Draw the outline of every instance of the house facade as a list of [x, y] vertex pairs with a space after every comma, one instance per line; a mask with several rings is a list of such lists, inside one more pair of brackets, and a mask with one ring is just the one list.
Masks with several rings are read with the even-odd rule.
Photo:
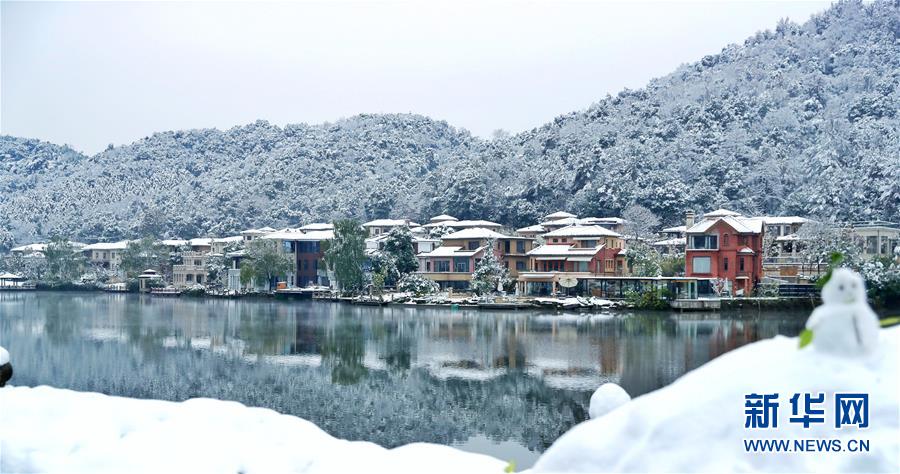
[[[750, 295], [763, 276], [762, 258], [763, 252], [764, 221], [759, 218], [748, 218], [726, 215], [722, 217], [705, 218], [698, 223], [688, 226], [686, 231], [685, 270], [686, 277], [721, 279], [725, 281], [725, 291], [734, 295]], [[706, 293], [703, 288], [700, 293]]]
[[98, 266], [108, 270], [117, 271], [121, 263], [123, 254], [127, 247], [128, 240], [116, 242], [107, 242], [91, 244], [82, 247], [81, 251], [87, 260], [91, 265]]
[[173, 265], [172, 270], [173, 285], [177, 288], [188, 288], [197, 285], [203, 285], [207, 283], [207, 274], [208, 276], [207, 264], [208, 252], [189, 251], [182, 254], [182, 263]]
[[558, 293], [561, 288], [575, 286], [581, 280], [589, 277], [622, 275], [625, 271], [625, 259], [621, 253], [625, 246], [625, 242], [621, 234], [597, 225], [571, 225], [543, 234], [544, 244], [533, 249], [526, 254], [529, 260], [528, 271], [519, 274], [518, 289], [520, 294], [537, 295], [546, 295]]
[[506, 267], [511, 278], [516, 279], [520, 273], [528, 270], [528, 252], [533, 248], [533, 241], [526, 237], [505, 235], [486, 228], [472, 227], [445, 235], [441, 240], [441, 245], [428, 252], [422, 252], [417, 255], [419, 262], [419, 272], [424, 276], [438, 283], [441, 288], [452, 288], [458, 290], [467, 290], [476, 266], [488, 251], [494, 252], [499, 261]]

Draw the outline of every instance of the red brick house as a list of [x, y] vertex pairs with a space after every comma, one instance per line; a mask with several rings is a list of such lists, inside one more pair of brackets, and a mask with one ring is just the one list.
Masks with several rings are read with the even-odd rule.
[[763, 219], [748, 218], [728, 215], [723, 217], [707, 218], [693, 225], [690, 215], [686, 232], [686, 276], [702, 278], [719, 278], [727, 281], [731, 295], [749, 295], [763, 276], [762, 263], [762, 244], [765, 228]]

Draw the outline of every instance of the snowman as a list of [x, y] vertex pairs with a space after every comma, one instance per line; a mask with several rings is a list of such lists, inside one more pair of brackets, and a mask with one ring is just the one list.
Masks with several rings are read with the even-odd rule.
[[6, 382], [12, 377], [13, 371], [8, 351], [0, 345], [0, 387], [5, 386]]
[[805, 325], [813, 334], [812, 344], [817, 351], [844, 356], [866, 355], [874, 351], [877, 345], [880, 326], [877, 316], [868, 304], [863, 279], [859, 274], [845, 268], [838, 268], [833, 270], [831, 277], [822, 290], [822, 305], [816, 308]]

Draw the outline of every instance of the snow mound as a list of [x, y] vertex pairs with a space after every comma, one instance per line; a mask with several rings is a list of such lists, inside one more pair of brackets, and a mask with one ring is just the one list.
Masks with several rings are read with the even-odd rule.
[[606, 383], [598, 387], [591, 397], [589, 408], [589, 414], [592, 419], [596, 419], [631, 401], [630, 395], [620, 386], [614, 383]]
[[9, 354], [7, 350], [1, 346], [0, 347], [0, 365], [4, 365], [10, 362], [10, 358]]
[[[880, 330], [878, 350], [866, 358], [837, 357], [805, 348], [799, 350], [797, 338], [778, 337], [748, 345], [723, 355], [685, 375], [669, 386], [638, 398], [605, 416], [582, 423], [565, 434], [546, 451], [533, 468], [533, 472], [698, 472], [900, 472], [900, 427], [898, 423], [898, 344], [900, 340], [900, 328]], [[850, 439], [870, 441], [870, 452], [747, 453], [744, 446], [744, 439], [839, 439], [845, 447]], [[869, 427], [864, 430], [854, 427], [834, 428], [834, 392], [869, 393]], [[745, 429], [745, 394], [779, 393], [778, 429]], [[802, 424], [788, 422], [791, 415], [790, 397], [795, 393], [826, 393], [825, 421], [804, 429]]]
[[262, 408], [250, 408], [238, 403], [208, 399], [193, 399], [181, 403], [123, 398], [40, 386], [35, 388], [9, 387], [0, 390], [0, 472], [205, 472], [258, 473], [411, 472], [502, 472], [507, 463], [485, 455], [464, 452], [447, 446], [416, 443], [388, 450], [370, 442], [351, 442], [332, 437], [309, 421]]

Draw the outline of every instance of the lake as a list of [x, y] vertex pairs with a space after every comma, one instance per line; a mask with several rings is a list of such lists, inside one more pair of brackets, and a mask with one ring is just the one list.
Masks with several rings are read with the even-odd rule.
[[583, 314], [548, 311], [489, 311], [356, 306], [339, 303], [258, 299], [229, 300], [155, 297], [150, 295], [66, 292], [0, 292], [0, 343], [9, 350], [15, 370], [12, 385], [44, 385], [132, 397], [175, 400], [203, 397], [232, 400], [306, 418], [338, 438], [370, 441], [389, 447], [420, 441], [447, 444], [517, 462], [517, 468], [526, 468], [560, 435], [586, 418], [590, 393], [607, 380], [621, 384], [633, 397], [665, 386], [689, 370], [741, 345], [780, 334], [797, 336], [806, 318], [807, 312], [762, 312], [686, 314], [626, 311]]

